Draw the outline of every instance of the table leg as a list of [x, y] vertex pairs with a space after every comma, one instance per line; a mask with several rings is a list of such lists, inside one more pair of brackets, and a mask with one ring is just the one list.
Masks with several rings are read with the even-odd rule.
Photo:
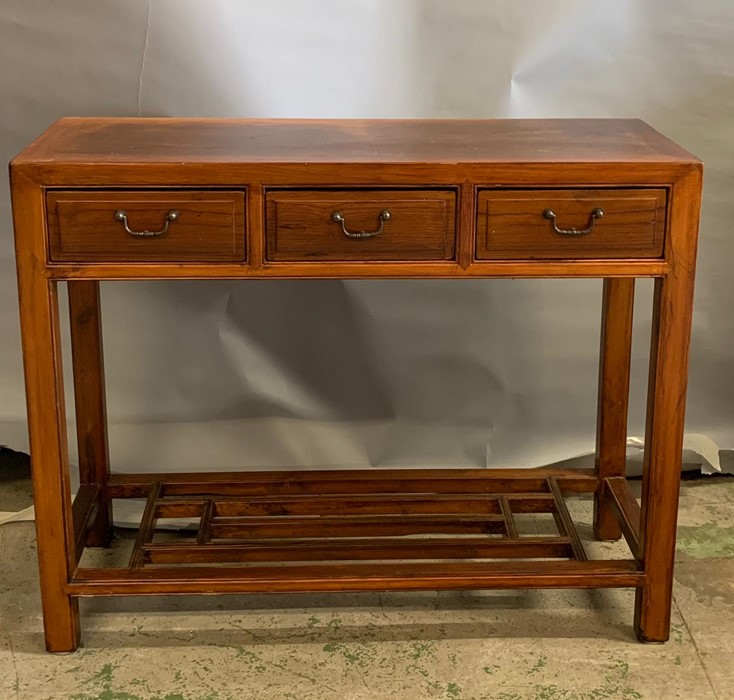
[[612, 508], [608, 493], [603, 489], [601, 480], [607, 477], [625, 477], [628, 402], [629, 397], [633, 310], [635, 278], [609, 278], [604, 280], [602, 315], [597, 424], [596, 473], [600, 483], [594, 499], [594, 536], [600, 540], [618, 540], [621, 536], [621, 531]]
[[57, 293], [57, 283], [47, 279], [44, 273], [45, 256], [44, 193], [36, 184], [11, 171], [19, 293], [20, 315], [27, 403], [41, 593], [46, 645], [49, 651], [62, 652], [76, 650], [80, 635], [78, 600], [65, 592], [75, 566], [74, 531], [69, 480], [69, 470]]
[[104, 489], [109, 477], [109, 468], [105, 390], [100, 305], [99, 282], [92, 280], [77, 280], [68, 282], [69, 307], [79, 463], [80, 480], [82, 484], [98, 485], [102, 487], [96, 515], [88, 531], [87, 546], [108, 546], [111, 534], [111, 502], [105, 498]]
[[656, 280], [655, 286], [642, 493], [640, 555], [646, 575], [646, 584], [637, 590], [635, 609], [635, 630], [640, 641], [663, 642], [669, 638], [677, 516], [682, 456], [689, 345], [691, 325], [696, 242], [700, 196], [700, 171], [694, 171], [677, 183], [673, 189], [668, 244], [668, 257], [671, 267], [668, 276]]
[[80, 635], [78, 601], [64, 592], [74, 566], [74, 535], [69, 478], [68, 454], [58, 320], [57, 284], [38, 274], [29, 279], [21, 272], [22, 329], [30, 444], [40, 581], [46, 644], [48, 651], [62, 652], [76, 649]]

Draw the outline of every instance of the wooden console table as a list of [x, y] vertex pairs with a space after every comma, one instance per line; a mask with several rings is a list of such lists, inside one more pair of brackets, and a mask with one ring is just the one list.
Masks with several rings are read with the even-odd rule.
[[[78, 597], [152, 594], [470, 588], [557, 588], [635, 587], [635, 629], [642, 642], [668, 639], [695, 257], [702, 174], [699, 160], [637, 120], [379, 121], [304, 121], [69, 118], [58, 121], [10, 164], [42, 597], [48, 651], [73, 651], [79, 642]], [[604, 277], [596, 470], [407, 470], [126, 474], [109, 472], [98, 281], [123, 279], [472, 278], [481, 277]], [[624, 477], [634, 278], [656, 278], [642, 505], [632, 496]], [[122, 498], [148, 499], [129, 565], [125, 568], [86, 568], [78, 565], [85, 546], [106, 546], [110, 535], [111, 501]], [[68, 281], [81, 489], [71, 498], [57, 307], [57, 281]], [[625, 560], [589, 560], [562, 498], [570, 492], [595, 493], [595, 536], [601, 539], [627, 538], [632, 556]], [[201, 518], [195, 541], [163, 543], [154, 539], [157, 518]], [[558, 527], [557, 537], [522, 537], [515, 515], [551, 512]]]

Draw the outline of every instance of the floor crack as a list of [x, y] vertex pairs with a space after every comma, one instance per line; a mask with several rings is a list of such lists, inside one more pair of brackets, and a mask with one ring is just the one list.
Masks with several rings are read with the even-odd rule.
[[14, 686], [15, 692], [15, 696], [16, 700], [20, 698], [19, 691], [20, 684], [19, 679], [17, 663], [10, 634], [6, 630], [5, 634], [8, 644], [13, 667], [15, 678]]
[[674, 597], [673, 600], [673, 604], [678, 612], [694, 648], [696, 655], [714, 696], [715, 700], [720, 700], [705, 664], [703, 658], [696, 641], [677, 601]]

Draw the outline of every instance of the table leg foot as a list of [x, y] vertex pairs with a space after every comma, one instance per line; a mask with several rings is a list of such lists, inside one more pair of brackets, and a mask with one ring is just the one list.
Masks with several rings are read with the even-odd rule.
[[55, 596], [46, 591], [44, 597], [44, 620], [45, 644], [47, 651], [57, 653], [72, 652], [76, 651], [80, 643], [80, 625], [78, 599], [63, 594]]
[[669, 640], [672, 599], [672, 589], [657, 586], [647, 586], [636, 590], [634, 629], [638, 640], [644, 643], [663, 643]]

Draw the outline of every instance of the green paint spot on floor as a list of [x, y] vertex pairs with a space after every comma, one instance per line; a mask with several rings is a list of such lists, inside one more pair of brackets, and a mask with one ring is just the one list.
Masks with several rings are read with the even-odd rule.
[[353, 650], [341, 643], [331, 642], [323, 646], [323, 651], [333, 654], [340, 654], [348, 664], [364, 663], [363, 654], [361, 650]]
[[452, 682], [448, 684], [447, 691], [447, 696], [453, 698], [458, 697], [461, 692], [461, 688], [457, 684]]
[[434, 652], [434, 642], [419, 642], [417, 641], [412, 643], [411, 647], [413, 659], [419, 659], [425, 656]]
[[677, 545], [678, 550], [694, 558], [723, 558], [734, 557], [734, 526], [722, 527], [712, 521], [699, 526], [679, 526]]
[[[106, 664], [90, 678], [87, 684], [91, 686], [93, 690], [72, 695], [69, 700], [187, 700], [181, 693], [171, 693], [164, 696], [155, 695], [144, 698], [139, 695], [120, 690], [114, 690], [112, 686], [114, 681], [114, 672], [116, 667], [111, 664]], [[217, 693], [204, 697], [196, 700], [217, 700]], [[133, 679], [129, 685], [133, 685], [140, 679]], [[139, 681], [138, 685], [145, 683]]]
[[673, 641], [677, 644], [683, 644], [684, 638], [684, 625], [679, 623], [675, 623], [671, 625], [671, 636]]
[[529, 671], [530, 674], [538, 673], [539, 671], [547, 665], [547, 657], [541, 656]]

